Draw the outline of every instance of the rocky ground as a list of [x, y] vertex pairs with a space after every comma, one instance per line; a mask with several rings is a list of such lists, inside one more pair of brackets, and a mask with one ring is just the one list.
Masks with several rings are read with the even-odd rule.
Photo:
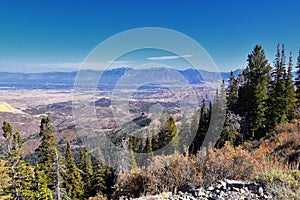
[[[223, 181], [219, 181], [215, 184], [209, 187], [205, 188], [203, 187], [190, 189], [189, 191], [185, 192], [180, 191], [176, 193], [168, 192], [161, 194], [156, 195], [137, 198], [137, 200], [157, 200], [161, 199], [180, 200], [238, 200], [254, 200], [271, 199], [272, 197], [271, 195], [264, 191], [263, 186], [258, 183], [249, 183], [240, 181], [230, 180]], [[125, 200], [129, 198], [121, 198]]]

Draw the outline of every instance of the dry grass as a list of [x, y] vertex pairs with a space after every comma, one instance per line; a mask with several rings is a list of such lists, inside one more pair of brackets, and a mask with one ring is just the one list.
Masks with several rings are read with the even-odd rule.
[[149, 186], [150, 191], [157, 193], [159, 192], [168, 191], [176, 192], [177, 191], [185, 191], [193, 186], [198, 187], [202, 182], [202, 175], [199, 169], [195, 157], [189, 157], [188, 155], [184, 156], [176, 152], [175, 154], [167, 156], [159, 156], [155, 157], [149, 167], [148, 172], [150, 180], [150, 188]]
[[142, 195], [152, 194], [156, 194], [161, 193], [167, 191], [171, 191], [176, 193], [176, 191], [184, 191], [188, 189], [192, 186], [199, 186], [202, 182], [201, 176], [200, 172], [197, 167], [197, 164], [194, 159], [188, 156], [184, 156], [178, 153], [168, 156], [156, 156], [153, 160], [147, 170], [142, 171], [141, 169], [137, 170], [127, 173], [120, 173], [118, 181], [115, 186], [117, 195], [120, 196], [138, 197]]
[[271, 193], [275, 200], [276, 199], [300, 199], [300, 171], [296, 169], [293, 170], [289, 169], [284, 169], [281, 167], [278, 168], [273, 166], [264, 172], [259, 174], [255, 177], [255, 180], [264, 184], [268, 192]]
[[235, 148], [228, 143], [221, 149], [217, 149], [202, 158], [200, 154], [196, 156], [184, 156], [177, 153], [169, 156], [155, 156], [147, 169], [143, 171], [140, 170], [121, 175], [118, 183], [116, 187], [117, 191], [131, 191], [131, 196], [140, 196], [149, 193], [153, 194], [162, 193], [166, 191], [183, 191], [191, 187], [206, 186], [210, 185], [218, 180], [227, 179], [231, 179], [249, 181], [258, 181], [264, 184], [269, 193], [273, 194], [274, 199], [297, 199], [300, 195], [300, 178], [299, 163], [290, 163], [289, 157], [298, 149], [300, 149], [300, 135], [295, 124], [286, 124], [279, 127], [272, 135], [255, 142], [249, 142]]
[[15, 111], [15, 109], [11, 106], [8, 104], [4, 102], [0, 102], [0, 112], [5, 112], [14, 113]]
[[203, 185], [209, 185], [219, 180], [225, 179], [244, 180], [250, 180], [252, 176], [259, 166], [259, 162], [253, 158], [251, 153], [239, 147], [235, 149], [227, 142], [222, 149], [216, 150], [207, 155], [208, 156], [204, 159], [204, 163], [200, 158], [199, 163], [200, 169], [203, 175]]
[[149, 178], [147, 174], [139, 170], [135, 170], [128, 173], [124, 172], [121, 173], [115, 186], [116, 191], [114, 195], [114, 198], [118, 198], [121, 196], [133, 197], [135, 198], [140, 196], [145, 195], [147, 186], [149, 185]]

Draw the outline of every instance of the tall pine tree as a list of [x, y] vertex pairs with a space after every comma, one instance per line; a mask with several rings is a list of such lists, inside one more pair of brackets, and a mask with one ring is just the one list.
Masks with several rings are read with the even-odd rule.
[[190, 147], [189, 151], [194, 154], [196, 154], [199, 149], [200, 151], [200, 148], [205, 138], [206, 134], [207, 133], [210, 121], [210, 110], [212, 109], [207, 109], [206, 102], [206, 101], [204, 98], [202, 101], [202, 106], [201, 106], [199, 122], [197, 132], [195, 137]]
[[270, 81], [270, 72], [271, 68], [268, 63], [263, 49], [260, 45], [256, 45], [252, 53], [248, 55], [248, 64], [244, 71], [240, 81], [241, 81], [241, 85], [239, 91], [239, 97], [238, 104], [239, 110], [237, 114], [244, 117], [245, 128], [245, 132], [249, 134], [246, 135], [253, 137], [261, 137], [265, 133], [266, 115], [266, 109], [268, 96], [267, 91], [267, 87]]
[[101, 163], [102, 162], [96, 161], [94, 166], [93, 167], [93, 171], [94, 171], [92, 179], [92, 188], [91, 193], [94, 197], [95, 196], [98, 194], [103, 195], [105, 191], [106, 189], [107, 191], [106, 182], [106, 176], [108, 168]]
[[268, 98], [267, 93], [267, 86], [270, 81], [270, 76], [269, 74], [271, 69], [266, 58], [265, 53], [261, 46], [256, 45], [252, 53], [253, 54], [248, 55], [248, 64], [250, 71], [249, 76], [250, 74], [250, 89], [252, 90], [253, 98], [251, 102], [250, 113], [250, 117], [251, 121], [250, 126], [250, 131], [252, 131], [252, 137], [254, 136], [254, 132], [258, 131], [264, 128], [266, 122], [266, 118], [265, 114], [266, 110], [266, 103]]
[[296, 66], [297, 72], [296, 70], [297, 75], [295, 83], [296, 89], [296, 93], [297, 103], [299, 106], [300, 102], [300, 51], [299, 49], [299, 54], [297, 58], [297, 62]]
[[63, 188], [64, 180], [65, 166], [65, 162], [63, 158], [57, 148], [53, 133], [53, 128], [51, 124], [51, 121], [49, 117], [41, 119], [40, 131], [39, 135], [42, 137], [40, 146], [36, 150], [38, 157], [38, 163], [40, 167], [44, 170], [46, 177], [48, 187], [52, 192], [53, 199], [58, 200], [66, 199], [70, 199], [67, 194], [64, 187]]
[[81, 175], [74, 161], [73, 155], [71, 149], [70, 144], [71, 143], [67, 142], [67, 146], [65, 158], [66, 163], [65, 182], [65, 186], [68, 196], [72, 198], [73, 199], [82, 199], [82, 198], [84, 194], [83, 188], [84, 190], [84, 186]]
[[39, 146], [36, 150], [38, 157], [38, 163], [41, 168], [43, 168], [47, 178], [47, 181], [49, 189], [53, 191], [54, 187], [54, 177], [55, 173], [53, 167], [54, 162], [55, 164], [56, 150], [56, 143], [54, 139], [54, 136], [52, 132], [53, 127], [52, 127], [50, 118], [48, 116], [47, 118], [43, 118], [41, 121], [40, 130], [39, 136], [42, 137], [41, 142]]
[[39, 200], [53, 200], [52, 192], [51, 191], [48, 187], [47, 179], [46, 175], [43, 170], [39, 165], [40, 164], [36, 164], [34, 172], [35, 175], [33, 187], [32, 189], [34, 190], [34, 199]]
[[7, 191], [10, 195], [9, 199], [20, 200], [33, 199], [33, 191], [31, 190], [33, 178], [33, 175], [28, 164], [23, 161], [22, 156], [24, 151], [22, 139], [18, 131], [14, 131], [11, 125], [7, 121], [3, 121], [3, 127], [2, 127], [4, 139], [5, 139], [4, 144], [5, 146], [4, 151], [4, 155], [6, 159], [5, 167], [10, 178], [9, 182], [10, 186], [9, 186]]
[[234, 76], [233, 72], [231, 71], [228, 83], [227, 94], [227, 109], [233, 112], [237, 111], [236, 110], [236, 106], [238, 99], [238, 83], [235, 77]]
[[178, 134], [180, 141], [180, 145], [179, 150], [180, 152], [184, 152], [189, 146], [191, 141], [189, 141], [193, 138], [191, 132], [190, 123], [187, 118], [185, 114], [184, 113], [181, 120], [181, 124], [180, 129]]
[[277, 48], [277, 52], [274, 63], [274, 68], [272, 74], [272, 81], [269, 88], [268, 112], [268, 119], [267, 128], [268, 130], [272, 130], [274, 128], [279, 124], [286, 121], [287, 119], [287, 77], [285, 64], [286, 60], [285, 55], [284, 45], [282, 45], [281, 55], [280, 52], [280, 46], [278, 43]]
[[79, 167], [80, 168], [82, 172], [82, 176], [84, 184], [84, 196], [86, 197], [90, 196], [90, 195], [92, 188], [92, 183], [93, 171], [91, 155], [86, 149], [82, 149], [80, 152], [80, 156]]
[[293, 65], [292, 60], [292, 52], [290, 52], [288, 67], [287, 71], [286, 82], [286, 98], [287, 112], [287, 116], [289, 120], [293, 119], [294, 115], [293, 115], [296, 102], [296, 95], [293, 80], [293, 74], [292, 69]]

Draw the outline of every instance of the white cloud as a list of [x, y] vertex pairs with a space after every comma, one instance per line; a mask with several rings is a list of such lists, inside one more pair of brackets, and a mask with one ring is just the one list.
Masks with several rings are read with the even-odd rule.
[[149, 60], [171, 60], [175, 59], [184, 58], [192, 57], [192, 55], [186, 54], [188, 55], [176, 56], [164, 56], [150, 57], [146, 58]]

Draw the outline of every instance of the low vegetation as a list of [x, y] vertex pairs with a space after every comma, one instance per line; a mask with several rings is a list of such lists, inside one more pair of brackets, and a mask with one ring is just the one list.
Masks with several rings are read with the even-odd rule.
[[[273, 70], [269, 64], [262, 47], [257, 45], [248, 57], [248, 65], [238, 77], [230, 76], [227, 89], [224, 81], [208, 107], [204, 98], [199, 112], [196, 110], [192, 121], [182, 120], [181, 129], [177, 130], [175, 119], [165, 111], [162, 114], [160, 129], [156, 132], [147, 132], [144, 138], [125, 135], [118, 138], [116, 133], [112, 141], [119, 144], [131, 154], [128, 165], [130, 167], [128, 171], [122, 169], [117, 171], [106, 166], [94, 158], [88, 150], [83, 147], [77, 147], [81, 155], [75, 160], [70, 143], [62, 144], [65, 148], [59, 148], [54, 138], [52, 125], [49, 117], [41, 119], [39, 137], [41, 141], [35, 152], [36, 158], [32, 167], [24, 161], [24, 151], [22, 139], [20, 133], [11, 126], [9, 122], [3, 121], [2, 133], [3, 143], [2, 147], [3, 158], [0, 164], [0, 194], [7, 199], [27, 200], [28, 199], [116, 199], [122, 196], [133, 197], [157, 193], [185, 191], [197, 186], [208, 186], [220, 180], [229, 179], [260, 182], [275, 199], [299, 199], [300, 184], [299, 161], [300, 138], [298, 121], [300, 100], [300, 54], [297, 61], [297, 74], [295, 86], [293, 82], [291, 55], [286, 69], [284, 46], [278, 46]], [[206, 155], [199, 148], [204, 145], [206, 135], [212, 121], [223, 117], [219, 113], [226, 113], [224, 127], [213, 127], [222, 131], [214, 148]], [[195, 136], [190, 146], [186, 147], [180, 143], [195, 132]], [[151, 155], [147, 161], [136, 158], [134, 153], [147, 153]], [[154, 152], [169, 144], [170, 148], [161, 155], [154, 156]], [[150, 121], [143, 121], [137, 125], [143, 128], [149, 126]], [[212, 113], [216, 113], [218, 118], [214, 119]], [[184, 148], [184, 154], [177, 153]]]
[[[277, 199], [296, 199], [299, 197], [300, 185], [300, 180], [299, 161], [293, 163], [288, 157], [293, 154], [295, 147], [299, 147], [300, 143], [300, 136], [297, 131], [288, 134], [282, 126], [276, 130], [276, 135], [262, 138], [256, 147], [258, 141], [249, 142], [244, 145], [232, 147], [228, 141], [221, 149], [216, 149], [203, 158], [199, 155], [192, 156], [175, 153], [173, 156], [159, 156], [155, 157], [146, 171], [141, 169], [122, 174], [115, 187], [117, 191], [123, 191], [117, 194], [127, 196], [136, 197], [144, 195], [162, 193], [168, 191], [176, 192], [177, 191], [185, 191], [193, 187], [204, 186], [208, 187], [219, 180], [229, 179], [260, 182], [265, 186], [267, 191], [273, 195]], [[296, 129], [296, 124], [285, 124], [284, 126]], [[283, 144], [285, 146], [284, 150], [280, 148]]]

